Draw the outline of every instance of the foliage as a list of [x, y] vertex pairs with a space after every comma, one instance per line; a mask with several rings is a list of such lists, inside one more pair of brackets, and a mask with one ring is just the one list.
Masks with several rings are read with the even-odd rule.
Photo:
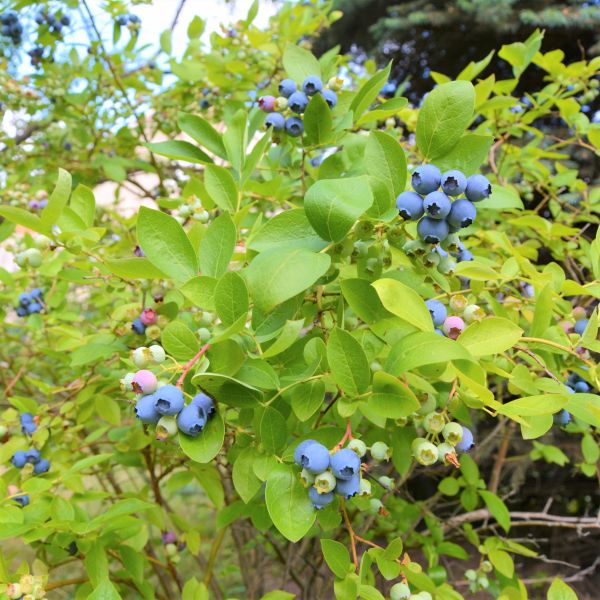
[[[76, 598], [293, 598], [382, 599], [402, 580], [417, 598], [455, 599], [485, 590], [494, 598], [534, 598], [517, 567], [541, 553], [514, 531], [550, 522], [596, 531], [597, 494], [567, 513], [570, 497], [551, 514], [543, 502], [531, 512], [514, 511], [515, 498], [503, 476], [519, 448], [524, 466], [594, 480], [598, 478], [600, 412], [597, 332], [600, 289], [599, 192], [566, 153], [571, 148], [598, 158], [600, 130], [581, 110], [580, 95], [597, 87], [599, 59], [565, 64], [562, 50], [542, 51], [542, 31], [498, 51], [513, 69], [510, 78], [479, 77], [488, 59], [464, 66], [457, 83], [435, 72], [436, 90], [419, 107], [380, 95], [392, 65], [378, 71], [370, 61], [364, 77], [348, 77], [331, 113], [313, 99], [305, 115], [307, 135], [297, 139], [264, 129], [255, 94], [274, 94], [282, 78], [312, 73], [327, 81], [350, 62], [334, 48], [316, 60], [306, 39], [339, 17], [328, 3], [285, 3], [264, 32], [253, 24], [259, 4], [254, 2], [247, 18], [202, 41], [202, 19], [192, 21], [183, 58], [172, 55], [170, 29], [162, 34], [156, 57], [140, 66], [135, 27], [124, 31], [115, 19], [129, 9], [116, 1], [105, 8], [115, 24], [111, 46], [82, 2], [91, 42], [85, 56], [58, 38], [44, 39], [56, 60], [41, 60], [27, 80], [17, 78], [23, 53], [5, 48], [12, 63], [1, 73], [4, 111], [23, 111], [17, 130], [5, 136], [0, 234], [15, 256], [37, 248], [43, 263], [22, 259], [22, 268], [0, 271], [3, 314], [0, 510], [0, 583], [17, 582], [30, 572], [41, 578], [49, 598], [65, 587]], [[433, 160], [444, 170], [485, 171], [492, 183], [492, 196], [478, 204], [477, 222], [461, 233], [462, 243], [475, 256], [443, 271], [403, 250], [416, 236], [416, 224], [399, 219], [394, 200], [408, 185], [413, 166]], [[352, 438], [363, 440], [374, 458], [366, 457], [372, 497], [338, 498], [318, 512], [311, 505], [292, 455], [300, 440], [314, 439], [333, 450]], [[132, 371], [150, 368], [162, 382], [180, 387], [188, 399], [203, 391], [215, 400], [217, 411], [197, 438], [172, 430], [168, 418], [158, 429], [135, 420]], [[427, 416], [436, 410], [441, 421], [459, 421], [476, 433], [475, 452], [433, 466], [417, 464], [410, 446], [419, 435], [440, 442]], [[425, 301], [435, 299], [470, 323], [456, 340], [435, 333]], [[14, 453], [34, 446], [51, 465], [47, 474], [9, 464]], [[513, 94], [521, 76], [533, 67], [544, 71], [544, 86], [522, 99]], [[43, 311], [17, 317], [20, 292], [42, 289]], [[117, 197], [131, 186], [139, 191], [140, 210], [127, 215]], [[546, 591], [549, 599], [577, 597], [567, 584], [556, 578]], [[97, 203], [93, 187], [115, 181], [115, 203]], [[542, 126], [548, 117], [564, 120], [562, 137], [547, 136]], [[165, 358], [144, 349], [161, 345]], [[30, 503], [24, 507], [14, 501], [25, 493]]]

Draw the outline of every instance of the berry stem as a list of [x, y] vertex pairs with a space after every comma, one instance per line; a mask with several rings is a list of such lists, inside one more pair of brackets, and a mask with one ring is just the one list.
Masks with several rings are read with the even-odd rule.
[[186, 377], [188, 373], [193, 366], [210, 348], [210, 344], [208, 343], [203, 346], [193, 358], [184, 366], [181, 374], [177, 381], [176, 386], [177, 388], [181, 388]]
[[346, 442], [353, 439], [352, 431], [352, 427], [350, 419], [347, 420], [346, 429], [344, 435], [340, 441], [334, 446], [333, 450], [336, 450], [342, 448], [345, 443]]
[[343, 498], [341, 501], [341, 505], [344, 521], [350, 537], [351, 549], [353, 561], [356, 571], [359, 567], [358, 556], [357, 554], [356, 543], [357, 538], [349, 518]]

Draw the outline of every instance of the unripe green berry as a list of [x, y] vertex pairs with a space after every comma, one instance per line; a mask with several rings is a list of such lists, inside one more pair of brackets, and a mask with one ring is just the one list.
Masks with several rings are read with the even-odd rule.
[[462, 439], [463, 433], [463, 429], [461, 425], [457, 423], [451, 422], [453, 423], [447, 423], [442, 430], [442, 434], [446, 442], [454, 446], [459, 443]]
[[492, 572], [493, 568], [493, 567], [490, 561], [486, 560], [484, 562], [483, 560], [481, 567], [483, 571], [483, 572], [488, 573]]
[[[177, 421], [177, 416], [162, 416], [158, 422], [156, 426], [156, 440], [163, 441], [173, 436], [178, 432]], [[158, 388], [163, 387], [159, 385]]]
[[463, 294], [458, 294], [450, 297], [449, 305], [452, 309], [458, 313], [462, 313], [468, 304], [467, 298]]
[[456, 452], [455, 447], [448, 443], [443, 443], [438, 445], [437, 449], [438, 455], [438, 459], [445, 464], [451, 464], [447, 457], [448, 455], [452, 456], [456, 456]]
[[355, 452], [360, 458], [364, 457], [367, 451], [367, 446], [362, 440], [354, 438], [348, 443], [347, 447]]
[[425, 255], [424, 259], [424, 264], [427, 266], [436, 266], [439, 264], [440, 260], [440, 255], [436, 251], [432, 251]]
[[309, 488], [308, 487], [312, 486], [315, 481], [316, 476], [305, 469], [303, 469], [300, 474], [300, 478], [304, 486], [304, 487]]
[[390, 590], [390, 600], [403, 600], [411, 598], [411, 594], [409, 586], [407, 584], [400, 582], [402, 583], [396, 583]]
[[134, 390], [132, 385], [135, 374], [133, 373], [127, 373], [120, 381], [120, 386], [122, 391], [126, 392], [130, 392]]
[[368, 480], [361, 478], [360, 483], [359, 493], [358, 495], [362, 497], [367, 497], [372, 495], [372, 488], [371, 484]]
[[440, 262], [438, 265], [438, 272], [447, 275], [454, 272], [457, 262], [452, 256], [448, 255], [440, 258]]
[[42, 262], [42, 255], [40, 251], [36, 248], [29, 248], [23, 253], [26, 258], [27, 263], [34, 268], [41, 266]]
[[463, 318], [465, 322], [469, 323], [482, 320], [485, 316], [485, 312], [482, 308], [477, 305], [473, 304], [474, 305], [468, 305], [465, 309], [463, 313]]
[[158, 340], [161, 336], [162, 332], [161, 328], [157, 325], [152, 325], [147, 327], [146, 326], [145, 335], [149, 340], [154, 341]]
[[44, 250], [49, 248], [51, 244], [51, 240], [47, 237], [43, 235], [39, 235], [34, 239], [34, 243], [35, 247], [41, 250]]
[[197, 333], [202, 343], [205, 343], [209, 341], [211, 337], [211, 333], [208, 328], [198, 328]]
[[478, 584], [481, 588], [486, 589], [489, 587], [489, 581], [487, 577], [483, 575], [476, 580]]
[[425, 416], [423, 423], [423, 427], [428, 433], [437, 434], [443, 430], [445, 422], [442, 413], [432, 412]]
[[163, 363], [166, 359], [166, 355], [165, 351], [163, 347], [159, 345], [151, 345], [148, 349], [154, 363], [159, 364]]
[[472, 569], [467, 569], [469, 570], [465, 571], [465, 577], [466, 579], [471, 581], [475, 581], [477, 577], [477, 575], [476, 571]]
[[377, 498], [371, 498], [370, 500], [369, 507], [369, 511], [373, 513], [378, 513], [382, 508], [383, 510], [383, 503]]
[[421, 415], [425, 415], [435, 410], [437, 406], [437, 402], [436, 397], [432, 394], [428, 393], [425, 399], [421, 404], [421, 406], [418, 410], [417, 413]]
[[152, 361], [152, 356], [149, 351], [147, 347], [142, 346], [135, 349], [132, 354], [132, 360], [137, 367], [142, 368], [146, 367]]
[[414, 255], [418, 256], [423, 255], [428, 251], [428, 247], [420, 240], [410, 240], [404, 244], [403, 248], [402, 248], [405, 253], [409, 256]]
[[173, 543], [167, 543], [165, 547], [165, 551], [167, 555], [167, 556], [172, 557], [176, 555], [178, 551], [177, 545]]
[[426, 441], [422, 441], [413, 449], [413, 454], [417, 462], [422, 465], [427, 466], [433, 465], [437, 461], [438, 457], [438, 451], [436, 446], [430, 442]]
[[391, 491], [394, 487], [395, 483], [393, 479], [387, 476], [380, 476], [378, 479], [379, 484], [384, 488], [387, 490]]
[[336, 485], [336, 481], [335, 477], [331, 471], [326, 471], [321, 473], [316, 476], [313, 484], [315, 488], [319, 494], [323, 494], [328, 493], [334, 490]]
[[379, 461], [388, 461], [391, 456], [391, 450], [385, 442], [379, 441], [373, 444], [370, 449], [370, 452], [373, 459]]

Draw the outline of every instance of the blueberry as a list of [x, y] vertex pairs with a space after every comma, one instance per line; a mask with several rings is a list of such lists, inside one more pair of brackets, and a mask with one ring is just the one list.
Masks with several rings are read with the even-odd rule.
[[477, 202], [483, 200], [491, 195], [492, 191], [491, 185], [488, 179], [484, 176], [480, 174], [476, 174], [468, 177], [465, 193], [466, 197], [472, 202]]
[[308, 98], [305, 93], [301, 92], [295, 92], [289, 97], [288, 104], [289, 108], [294, 112], [299, 114], [303, 113], [306, 108], [308, 104]]
[[327, 89], [322, 92], [323, 97], [327, 103], [330, 109], [333, 109], [337, 104], [337, 95], [334, 91]]
[[35, 22], [40, 25], [44, 23], [45, 22], [45, 18], [42, 12], [35, 15]]
[[199, 393], [191, 399], [191, 404], [192, 404], [202, 409], [206, 415], [207, 418], [210, 418], [215, 412], [215, 407], [213, 399], [207, 395], [203, 393]]
[[302, 456], [306, 448], [311, 445], [317, 443], [316, 440], [308, 439], [303, 441], [295, 448], [294, 453], [294, 460], [297, 465], [302, 466]]
[[579, 381], [573, 385], [576, 392], [583, 393], [587, 393], [590, 389], [590, 387], [588, 383], [584, 381]]
[[476, 217], [476, 209], [473, 203], [463, 198], [461, 198], [454, 201], [451, 206], [450, 212], [446, 219], [448, 223], [451, 227], [458, 227], [462, 228], [467, 227], [473, 223]]
[[43, 297], [43, 291], [39, 288], [34, 288], [30, 293], [31, 298], [42, 299]]
[[329, 467], [330, 461], [330, 455], [328, 449], [318, 442], [314, 442], [304, 447], [300, 455], [300, 465], [309, 472], [315, 474], [321, 473]]
[[466, 427], [462, 425], [462, 436], [461, 441], [457, 443], [455, 447], [457, 451], [463, 452], [467, 452], [473, 447], [474, 443], [474, 437], [472, 432]]
[[288, 78], [281, 81], [278, 87], [279, 93], [282, 96], [288, 98], [295, 92], [296, 92], [297, 88], [296, 84], [293, 80]]
[[26, 452], [22, 450], [17, 450], [11, 459], [12, 465], [17, 468], [23, 468], [27, 462]]
[[568, 424], [571, 420], [571, 416], [569, 412], [563, 409], [561, 411], [554, 416], [554, 422], [558, 424], [564, 426]]
[[348, 499], [358, 494], [360, 490], [360, 480], [361, 482], [360, 474], [357, 474], [348, 479], [338, 479], [336, 489], [336, 493]]
[[27, 421], [21, 424], [21, 430], [24, 435], [31, 435], [35, 432], [37, 428], [36, 424], [32, 421]]
[[428, 217], [424, 217], [419, 222], [417, 226], [417, 232], [420, 238], [427, 243], [437, 244], [443, 241], [449, 234], [449, 228], [446, 222], [447, 221], [434, 219]]
[[285, 127], [287, 134], [293, 137], [297, 137], [303, 134], [304, 128], [303, 123], [301, 119], [297, 117], [289, 117], [285, 123]]
[[441, 182], [442, 189], [447, 195], [455, 197], [459, 195], [465, 191], [467, 184], [467, 178], [460, 170], [451, 170], [446, 172], [442, 175]]
[[136, 372], [132, 380], [132, 388], [137, 393], [146, 394], [151, 394], [156, 391], [159, 382], [153, 372], [143, 369], [137, 372]]
[[29, 314], [40, 313], [43, 307], [39, 302], [33, 302], [28, 306], [28, 310]]
[[71, 22], [69, 16], [65, 15], [63, 15], [60, 19], [60, 23], [65, 26], [69, 26]]
[[589, 322], [589, 320], [587, 319], [583, 319], [576, 321], [576, 322], [574, 326], [574, 332], [582, 336]]
[[23, 317], [27, 316], [28, 312], [29, 311], [25, 308], [21, 306], [20, 306], [16, 308], [16, 313], [19, 317]]
[[267, 96], [263, 96], [259, 98], [258, 104], [261, 110], [265, 112], [270, 113], [274, 111], [276, 98], [271, 95]]
[[34, 418], [32, 414], [27, 412], [20, 414], [20, 420], [21, 424], [23, 424], [27, 422], [33, 422]]
[[450, 213], [452, 202], [448, 196], [442, 192], [438, 191], [434, 191], [425, 196], [423, 203], [423, 207], [425, 214], [431, 218], [440, 220], [445, 218]]
[[25, 494], [14, 498], [14, 501], [22, 507], [29, 505], [30, 501], [29, 496]]
[[308, 493], [309, 498], [313, 505], [318, 510], [332, 503], [334, 499], [334, 495], [332, 492], [321, 494], [319, 494], [315, 487], [310, 486]]
[[50, 467], [50, 462], [46, 459], [41, 459], [35, 464], [34, 469], [34, 473], [37, 475], [45, 473], [49, 471]]
[[352, 449], [345, 448], [334, 453], [331, 457], [331, 469], [334, 475], [337, 479], [348, 480], [356, 475], [360, 474], [361, 461], [357, 454]]
[[24, 307], [28, 306], [31, 302], [32, 300], [32, 296], [28, 293], [24, 292], [19, 295], [19, 304]]
[[447, 311], [446, 306], [442, 303], [436, 300], [427, 300], [426, 305], [432, 318], [433, 324], [437, 327], [441, 326], [444, 322], [447, 316]]
[[154, 399], [154, 405], [157, 412], [162, 415], [175, 415], [181, 411], [184, 405], [184, 396], [180, 389], [172, 385], [165, 385], [157, 390], [153, 395]]
[[142, 396], [137, 402], [135, 406], [135, 411], [137, 418], [141, 420], [143, 423], [152, 424], [156, 424], [160, 418], [160, 414], [155, 410], [155, 399], [153, 394], [150, 395]]
[[415, 192], [410, 191], [406, 191], [397, 196], [396, 205], [401, 217], [408, 220], [418, 220], [424, 215], [423, 202], [423, 198]]
[[38, 450], [34, 448], [32, 448], [25, 453], [26, 462], [30, 464], [34, 464], [34, 465], [39, 462], [41, 458], [40, 454]]
[[273, 112], [268, 115], [265, 120], [265, 127], [272, 127], [274, 131], [282, 131], [285, 127], [285, 118], [281, 113]]
[[302, 88], [305, 94], [309, 96], [322, 92], [323, 88], [323, 84], [321, 79], [316, 76], [309, 76], [303, 81]]
[[429, 164], [425, 164], [418, 167], [413, 171], [411, 180], [413, 189], [417, 192], [424, 195], [431, 193], [439, 188], [441, 181], [441, 173], [439, 169], [433, 165]]
[[458, 262], [469, 261], [470, 261], [474, 260], [474, 256], [469, 250], [465, 249], [464, 249], [459, 252], [458, 257]]
[[131, 327], [134, 332], [138, 334], [143, 335], [145, 332], [146, 327], [145, 326], [142, 322], [140, 318], [136, 318], [132, 323]]
[[199, 406], [195, 404], [189, 404], [182, 409], [177, 418], [177, 424], [179, 428], [184, 434], [195, 437], [201, 433], [206, 425], [207, 419], [205, 411]]

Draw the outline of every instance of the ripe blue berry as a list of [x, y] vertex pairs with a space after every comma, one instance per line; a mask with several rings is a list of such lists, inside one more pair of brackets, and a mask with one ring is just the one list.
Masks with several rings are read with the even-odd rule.
[[474, 260], [474, 256], [469, 250], [465, 249], [464, 249], [459, 252], [457, 259], [458, 257], [458, 262], [469, 261], [470, 261]]
[[297, 465], [302, 466], [302, 456], [307, 447], [318, 442], [312, 439], [308, 439], [303, 441], [295, 448], [294, 453], [294, 460]]
[[11, 462], [13, 466], [19, 469], [23, 468], [27, 462], [26, 452], [22, 450], [17, 450], [11, 458]]
[[24, 307], [20, 306], [16, 308], [16, 313], [19, 317], [23, 317], [27, 316], [28, 312], [28, 310]]
[[136, 318], [132, 323], [131, 327], [134, 332], [143, 335], [145, 332], [146, 327], [145, 326], [142, 322], [140, 318]]
[[331, 469], [334, 475], [337, 479], [348, 480], [356, 475], [360, 474], [361, 461], [357, 454], [351, 449], [346, 448], [338, 451], [331, 456]]
[[322, 92], [323, 88], [323, 84], [321, 79], [316, 76], [309, 76], [303, 81], [302, 88], [305, 94], [309, 96]]
[[571, 414], [567, 411], [563, 409], [561, 411], [554, 416], [554, 419], [557, 424], [564, 426], [568, 424], [571, 420]]
[[27, 422], [22, 422], [21, 426], [21, 430], [24, 435], [31, 435], [35, 432], [37, 428], [36, 424], [32, 421], [25, 421]]
[[423, 203], [423, 208], [426, 215], [433, 219], [444, 219], [450, 212], [452, 203], [449, 197], [441, 191], [434, 191], [425, 196]]
[[27, 422], [33, 422], [33, 415], [30, 413], [25, 412], [20, 414], [20, 421], [22, 425]]
[[300, 456], [300, 465], [309, 472], [315, 474], [321, 473], [329, 467], [330, 461], [330, 454], [326, 447], [317, 442], [314, 442], [305, 446]]
[[195, 437], [201, 433], [206, 425], [207, 419], [206, 413], [200, 406], [193, 404], [189, 404], [182, 409], [177, 418], [177, 424], [179, 428], [184, 434]]
[[287, 134], [293, 137], [297, 137], [303, 134], [304, 128], [303, 123], [301, 119], [297, 117], [289, 117], [285, 123], [285, 127]]
[[153, 394], [154, 400], [154, 405], [156, 410], [159, 414], [172, 416], [177, 414], [184, 408], [184, 397], [182, 391], [176, 387], [169, 384], [160, 388]]
[[297, 88], [296, 84], [293, 80], [288, 78], [281, 81], [278, 87], [279, 93], [282, 96], [288, 98], [295, 92], [296, 92]]
[[203, 410], [206, 415], [207, 419], [211, 417], [215, 412], [215, 407], [213, 399], [207, 395], [203, 393], [199, 393], [192, 399], [190, 403], [196, 406]]
[[150, 395], [142, 396], [137, 402], [135, 406], [135, 413], [138, 419], [144, 423], [151, 424], [156, 424], [160, 418], [160, 414], [155, 410], [155, 399], [153, 394]]
[[29, 505], [30, 501], [29, 496], [25, 494], [14, 498], [14, 501], [22, 507]]
[[417, 226], [417, 232], [420, 238], [427, 243], [437, 244], [441, 242], [448, 236], [449, 232], [448, 224], [444, 220], [440, 220], [424, 217], [419, 222]]
[[405, 219], [410, 220], [418, 220], [424, 215], [423, 202], [423, 198], [415, 192], [409, 191], [404, 191], [397, 198], [396, 203], [400, 216]]
[[308, 494], [310, 500], [315, 508], [318, 510], [332, 503], [334, 499], [334, 495], [332, 492], [321, 494], [315, 488], [311, 486], [309, 489]]
[[467, 178], [460, 170], [451, 170], [443, 173], [441, 180], [441, 185], [443, 190], [447, 195], [455, 197], [459, 195], [465, 191], [467, 184]]
[[582, 380], [574, 384], [574, 388], [576, 392], [583, 393], [587, 393], [590, 389], [590, 387], [588, 383]]
[[24, 307], [28, 306], [32, 300], [31, 295], [28, 293], [24, 292], [19, 295], [19, 304]]
[[274, 112], [269, 114], [265, 120], [265, 125], [268, 129], [268, 127], [272, 127], [274, 131], [282, 131], [285, 127], [285, 117], [280, 113]]
[[574, 332], [582, 336], [589, 322], [589, 320], [587, 319], [583, 319], [576, 321], [576, 322], [574, 326]]
[[436, 327], [441, 326], [444, 322], [447, 316], [447, 310], [444, 304], [436, 300], [426, 300], [426, 305], [430, 313], [433, 323]]
[[41, 458], [40, 453], [37, 449], [33, 448], [26, 452], [26, 462], [30, 464], [35, 464], [40, 461]]
[[348, 479], [338, 479], [336, 489], [336, 493], [348, 499], [358, 494], [360, 490], [360, 481], [361, 479], [359, 474], [357, 474]]
[[484, 176], [480, 174], [476, 174], [468, 177], [465, 193], [466, 197], [472, 202], [477, 202], [483, 200], [491, 195], [492, 191], [491, 185], [488, 179]]
[[32, 314], [41, 312], [42, 308], [43, 308], [41, 304], [37, 302], [33, 302], [29, 304], [28, 309], [29, 314]]
[[438, 189], [441, 182], [441, 173], [439, 169], [433, 165], [429, 164], [425, 164], [418, 167], [413, 171], [411, 181], [413, 189], [420, 194], [426, 195]]
[[461, 440], [455, 447], [457, 451], [463, 452], [467, 452], [473, 447], [474, 443], [474, 437], [472, 432], [466, 427], [462, 425], [462, 436]]
[[289, 108], [294, 112], [299, 114], [303, 113], [306, 108], [308, 104], [308, 98], [306, 94], [302, 92], [295, 92], [289, 97], [288, 104]]
[[322, 92], [323, 97], [327, 103], [330, 109], [333, 109], [337, 104], [337, 95], [334, 91], [327, 89]]
[[30, 297], [33, 298], [38, 299], [42, 299], [43, 297], [43, 291], [39, 288], [34, 288], [30, 293]]
[[50, 462], [46, 459], [40, 459], [34, 466], [34, 473], [37, 475], [45, 473], [50, 469]]
[[476, 215], [476, 209], [473, 203], [461, 197], [453, 202], [449, 213], [446, 220], [450, 226], [463, 228], [469, 226], [474, 222]]

